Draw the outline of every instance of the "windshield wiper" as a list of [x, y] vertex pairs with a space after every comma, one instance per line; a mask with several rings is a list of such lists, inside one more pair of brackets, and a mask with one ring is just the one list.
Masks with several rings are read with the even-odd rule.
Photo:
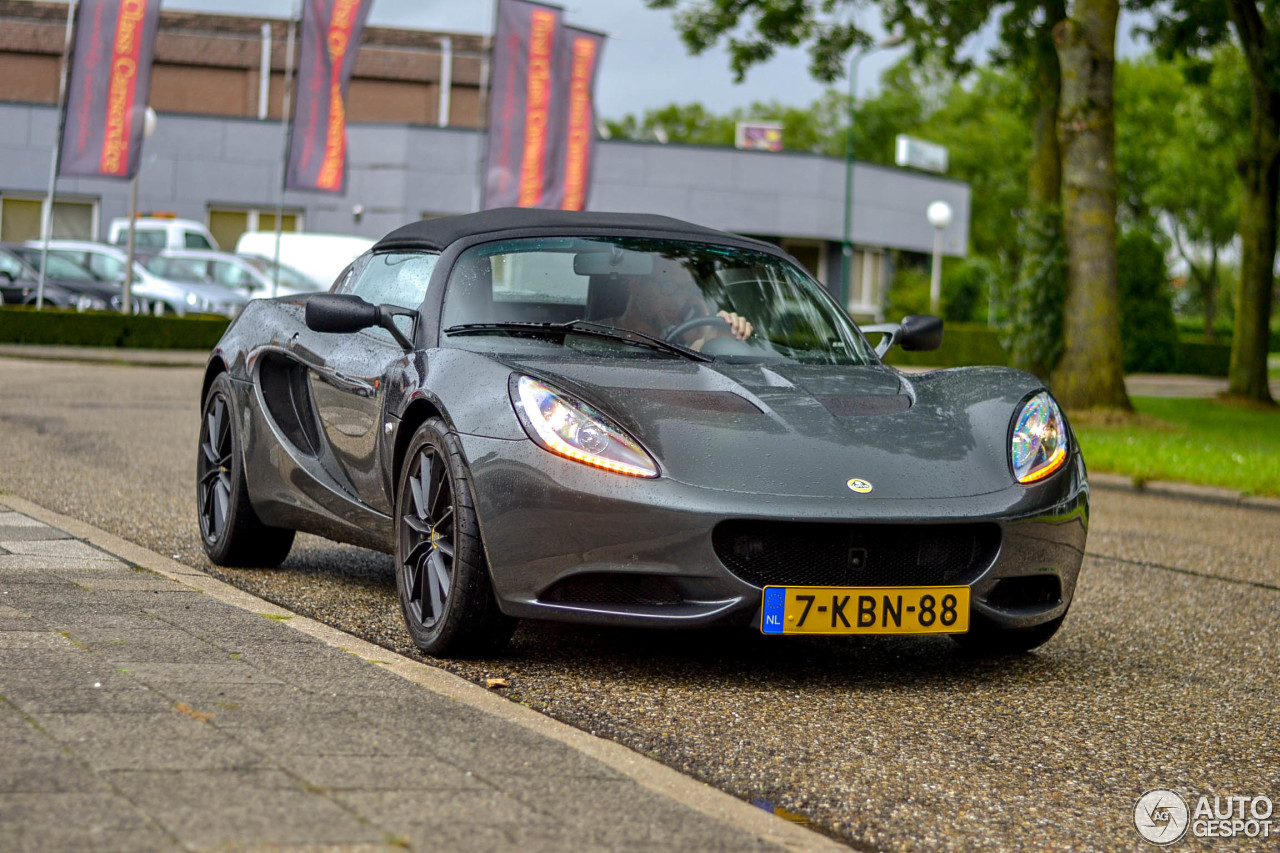
[[481, 334], [489, 332], [506, 332], [537, 337], [552, 336], [562, 339], [569, 334], [577, 334], [600, 337], [624, 342], [633, 345], [680, 355], [695, 361], [712, 362], [712, 357], [687, 347], [653, 336], [633, 330], [582, 320], [575, 320], [563, 323], [505, 322], [472, 323], [457, 325], [444, 329], [445, 334]]

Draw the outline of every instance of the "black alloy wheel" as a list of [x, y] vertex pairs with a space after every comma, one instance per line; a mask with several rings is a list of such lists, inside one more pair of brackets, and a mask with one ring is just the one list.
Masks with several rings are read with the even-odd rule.
[[200, 431], [197, 465], [197, 503], [202, 542], [209, 559], [217, 565], [271, 567], [277, 566], [287, 557], [295, 535], [294, 531], [265, 525], [260, 521], [249, 502], [242, 464], [241, 441], [232, 403], [233, 388], [225, 372], [216, 378], [205, 400]]
[[396, 580], [404, 619], [412, 639], [421, 650], [436, 656], [466, 657], [495, 652], [507, 644], [517, 621], [502, 614], [495, 599], [485, 559], [460, 442], [441, 419], [431, 419], [420, 427], [413, 438], [402, 469], [396, 509]]

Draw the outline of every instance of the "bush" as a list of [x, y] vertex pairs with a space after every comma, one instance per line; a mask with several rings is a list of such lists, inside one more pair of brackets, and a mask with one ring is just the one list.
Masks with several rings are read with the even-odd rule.
[[896, 366], [923, 366], [946, 367], [985, 365], [1008, 366], [1008, 357], [1001, 344], [996, 330], [982, 325], [972, 324], [949, 323], [945, 326], [942, 346], [938, 350], [929, 352], [907, 352], [898, 347], [892, 348], [886, 355], [886, 361]]
[[987, 306], [997, 275], [993, 263], [985, 258], [977, 257], [959, 262], [955, 265], [945, 264], [942, 284], [943, 316], [947, 322], [980, 322], [986, 319]]
[[930, 314], [930, 272], [925, 268], [904, 263], [895, 270], [886, 298], [886, 316], [899, 319], [910, 314]]
[[178, 318], [96, 312], [81, 313], [46, 309], [41, 311], [23, 307], [7, 307], [0, 311], [0, 342], [49, 345], [208, 350], [215, 346], [230, 322], [224, 317], [190, 317]]
[[1164, 246], [1152, 232], [1135, 227], [1119, 239], [1117, 249], [1117, 283], [1119, 295], [1122, 343], [1124, 350], [1124, 368], [1126, 372], [1169, 372], [1177, 364], [1178, 334], [1172, 311], [1172, 298], [1166, 273]]

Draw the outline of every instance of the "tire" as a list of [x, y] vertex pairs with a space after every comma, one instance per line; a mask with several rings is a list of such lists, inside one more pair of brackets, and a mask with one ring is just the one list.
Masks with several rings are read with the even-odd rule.
[[260, 521], [250, 504], [243, 466], [243, 452], [239, 427], [235, 417], [234, 394], [230, 378], [223, 372], [212, 383], [203, 407], [197, 458], [197, 507], [203, 547], [210, 560], [217, 565], [231, 567], [276, 567], [285, 560], [292, 546], [296, 531], [267, 526]]
[[396, 579], [403, 617], [413, 642], [420, 650], [436, 657], [474, 657], [499, 652], [506, 646], [518, 621], [501, 613], [494, 594], [482, 545], [467, 472], [458, 438], [440, 418], [432, 418], [419, 427], [411, 440], [399, 478], [396, 505]]
[[1012, 629], [996, 627], [989, 622], [973, 617], [969, 633], [949, 635], [955, 642], [973, 655], [981, 657], [1002, 657], [1025, 653], [1045, 644], [1057, 633], [1065, 618], [1065, 613], [1055, 619], [1034, 627]]

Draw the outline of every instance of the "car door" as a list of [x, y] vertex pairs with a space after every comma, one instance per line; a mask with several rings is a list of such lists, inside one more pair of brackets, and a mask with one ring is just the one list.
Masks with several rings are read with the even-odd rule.
[[[393, 497], [379, 461], [380, 438], [391, 419], [385, 410], [387, 385], [401, 380], [410, 369], [410, 357], [385, 328], [372, 328], [350, 335], [325, 335], [325, 345], [317, 351], [298, 355], [308, 369], [310, 392], [335, 466], [329, 473], [346, 485], [365, 503], [380, 512], [391, 513]], [[416, 310], [422, 304], [437, 257], [428, 253], [378, 253], [358, 263], [334, 292], [355, 294], [374, 304], [389, 304]], [[396, 318], [401, 331], [412, 340], [414, 331], [410, 318]]]

